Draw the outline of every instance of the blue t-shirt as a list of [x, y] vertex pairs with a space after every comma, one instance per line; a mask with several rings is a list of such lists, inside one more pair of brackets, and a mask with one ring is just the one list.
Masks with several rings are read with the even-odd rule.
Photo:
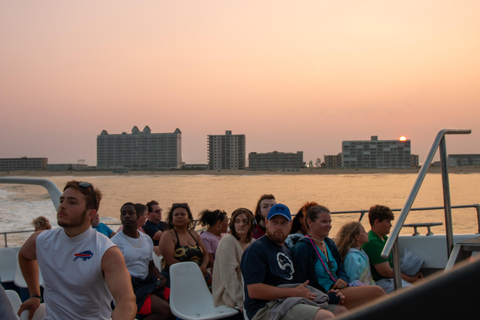
[[99, 232], [105, 235], [109, 238], [110, 238], [110, 234], [112, 234], [113, 230], [111, 230], [108, 226], [103, 223], [99, 223], [99, 225], [95, 227], [92, 228], [96, 229]]
[[259, 283], [275, 286], [282, 284], [294, 283], [293, 277], [294, 271], [293, 263], [288, 249], [284, 245], [279, 245], [272, 241], [265, 235], [260, 238], [248, 247], [242, 255], [241, 269], [244, 280], [244, 284], [245, 296], [244, 305], [248, 316], [251, 320], [257, 312], [267, 304], [267, 300], [254, 299], [250, 298], [248, 294], [247, 285]]
[[163, 231], [167, 229], [167, 225], [165, 222], [161, 221], [160, 222], [156, 224], [148, 220], [147, 220], [144, 226], [143, 225], [143, 229], [147, 235], [149, 235], [152, 239], [155, 247], [159, 245], [159, 240], [154, 240], [153, 237], [158, 231]]

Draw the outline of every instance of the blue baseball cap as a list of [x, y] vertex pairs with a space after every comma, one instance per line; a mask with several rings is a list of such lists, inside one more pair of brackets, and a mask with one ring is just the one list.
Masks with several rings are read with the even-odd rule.
[[291, 214], [289, 209], [286, 205], [278, 203], [278, 204], [273, 205], [270, 209], [267, 218], [267, 220], [269, 220], [275, 216], [280, 215], [284, 217], [289, 221], [291, 221]]

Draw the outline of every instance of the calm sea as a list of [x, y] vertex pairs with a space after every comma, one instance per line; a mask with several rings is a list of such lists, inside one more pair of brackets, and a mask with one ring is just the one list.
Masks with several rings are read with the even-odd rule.
[[[383, 204], [395, 208], [402, 208], [416, 179], [417, 174], [364, 174], [344, 175], [256, 175], [230, 176], [194, 175], [106, 176], [81, 177], [81, 180], [89, 181], [104, 194], [99, 211], [103, 222], [117, 222], [121, 205], [126, 202], [138, 202], [145, 203], [151, 200], [158, 200], [165, 213], [173, 202], [188, 202], [195, 216], [204, 209], [223, 209], [230, 213], [238, 207], [247, 207], [253, 211], [260, 195], [267, 193], [274, 194], [278, 202], [286, 204], [294, 214], [306, 201], [315, 201], [326, 206], [332, 211], [341, 211], [366, 209], [375, 204]], [[0, 232], [18, 230], [31, 230], [31, 220], [40, 215], [46, 216], [55, 224], [55, 211], [47, 193], [42, 187], [33, 186], [0, 184]], [[451, 196], [451, 205], [477, 204], [480, 200], [480, 174], [476, 173], [450, 174]], [[414, 203], [413, 207], [443, 206], [441, 174], [428, 174]], [[472, 208], [453, 210], [454, 233], [475, 233], [477, 229], [476, 211]], [[410, 214], [407, 223], [420, 222], [444, 222], [443, 211], [417, 211]], [[334, 236], [343, 223], [358, 219], [359, 214], [333, 215], [333, 228], [330, 236]], [[45, 177], [52, 181], [61, 189], [67, 181], [76, 178], [65, 176]], [[24, 238], [9, 237], [9, 246], [21, 244]], [[443, 227], [436, 227], [432, 230], [438, 234], [445, 232]], [[404, 229], [402, 233], [406, 234], [411, 233], [412, 229]], [[364, 225], [368, 226], [368, 221], [364, 218]], [[4, 240], [0, 239], [0, 248]]]

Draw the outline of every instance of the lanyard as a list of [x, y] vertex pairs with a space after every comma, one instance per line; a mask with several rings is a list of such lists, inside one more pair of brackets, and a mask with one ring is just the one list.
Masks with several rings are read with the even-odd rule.
[[[313, 246], [322, 264], [332, 280], [333, 280], [334, 284], [337, 281], [325, 264], [317, 248], [317, 247], [313, 241], [311, 237], [312, 236], [306, 235], [307, 239], [308, 237]], [[328, 249], [326, 248], [327, 252], [327, 257], [328, 255]], [[325, 247], [326, 247], [326, 243], [325, 242]]]

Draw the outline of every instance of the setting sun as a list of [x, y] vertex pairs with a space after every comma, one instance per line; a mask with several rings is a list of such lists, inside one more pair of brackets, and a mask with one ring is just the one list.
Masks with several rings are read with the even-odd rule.
[[401, 141], [406, 141], [406, 137], [404, 136], [402, 136], [398, 139]]

